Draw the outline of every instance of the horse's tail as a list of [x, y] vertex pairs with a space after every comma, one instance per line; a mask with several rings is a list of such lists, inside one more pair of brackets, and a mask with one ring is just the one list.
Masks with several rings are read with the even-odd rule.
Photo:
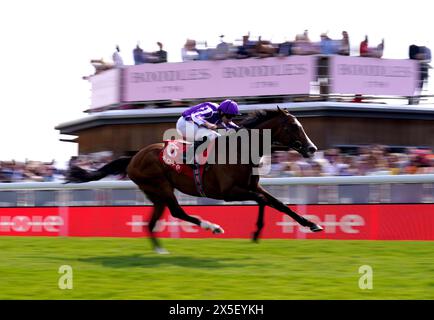
[[99, 180], [109, 175], [122, 175], [126, 176], [126, 170], [133, 156], [129, 157], [122, 157], [108, 163], [99, 169], [95, 171], [87, 171], [77, 166], [72, 166], [69, 170], [66, 176], [66, 183], [79, 183], [92, 181]]

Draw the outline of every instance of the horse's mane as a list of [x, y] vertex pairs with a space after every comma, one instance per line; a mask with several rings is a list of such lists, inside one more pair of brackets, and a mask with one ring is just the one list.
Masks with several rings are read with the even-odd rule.
[[260, 124], [277, 116], [284, 111], [280, 110], [259, 110], [251, 113], [238, 124], [241, 126], [247, 128], [253, 128]]

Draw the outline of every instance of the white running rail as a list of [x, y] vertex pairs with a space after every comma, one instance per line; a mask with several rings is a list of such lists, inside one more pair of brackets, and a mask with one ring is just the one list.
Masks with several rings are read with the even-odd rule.
[[[434, 183], [434, 174], [418, 174], [416, 175], [396, 175], [362, 176], [341, 176], [319, 177], [289, 177], [267, 178], [261, 178], [260, 183], [265, 186], [278, 186], [301, 185], [350, 185], [373, 184], [401, 184]], [[71, 183], [65, 184], [57, 182], [28, 182], [6, 183], [0, 183], [0, 191], [27, 190], [80, 190], [103, 189], [132, 189], [137, 186], [131, 181], [102, 180], [85, 183]]]

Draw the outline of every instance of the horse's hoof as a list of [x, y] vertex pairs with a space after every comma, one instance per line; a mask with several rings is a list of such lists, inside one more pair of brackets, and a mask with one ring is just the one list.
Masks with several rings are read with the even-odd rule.
[[314, 225], [313, 223], [310, 227], [310, 230], [313, 232], [318, 232], [323, 231], [323, 228], [319, 225], [314, 223]]
[[255, 231], [252, 235], [252, 242], [257, 243], [259, 243], [259, 233], [258, 235]]
[[212, 234], [222, 234], [224, 233], [224, 229], [218, 226], [219, 227], [214, 228], [212, 232], [214, 233]]
[[159, 247], [155, 248], [154, 251], [158, 254], [164, 254], [162, 255], [166, 254], [170, 254], [170, 252], [163, 248]]

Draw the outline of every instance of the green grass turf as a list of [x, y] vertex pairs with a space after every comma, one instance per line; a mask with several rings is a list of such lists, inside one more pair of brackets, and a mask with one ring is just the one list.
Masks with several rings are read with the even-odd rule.
[[[257, 245], [248, 240], [200, 239], [162, 239], [163, 243], [171, 255], [158, 255], [152, 252], [147, 239], [93, 238], [0, 237], [0, 299], [228, 299], [434, 299], [434, 242], [339, 241], [325, 240], [263, 240]], [[61, 265], [70, 265], [73, 269], [73, 290], [60, 290], [58, 286], [59, 275], [58, 270]], [[360, 265], [370, 265], [373, 269], [373, 290], [361, 290], [358, 285], [360, 276], [358, 272]]]

